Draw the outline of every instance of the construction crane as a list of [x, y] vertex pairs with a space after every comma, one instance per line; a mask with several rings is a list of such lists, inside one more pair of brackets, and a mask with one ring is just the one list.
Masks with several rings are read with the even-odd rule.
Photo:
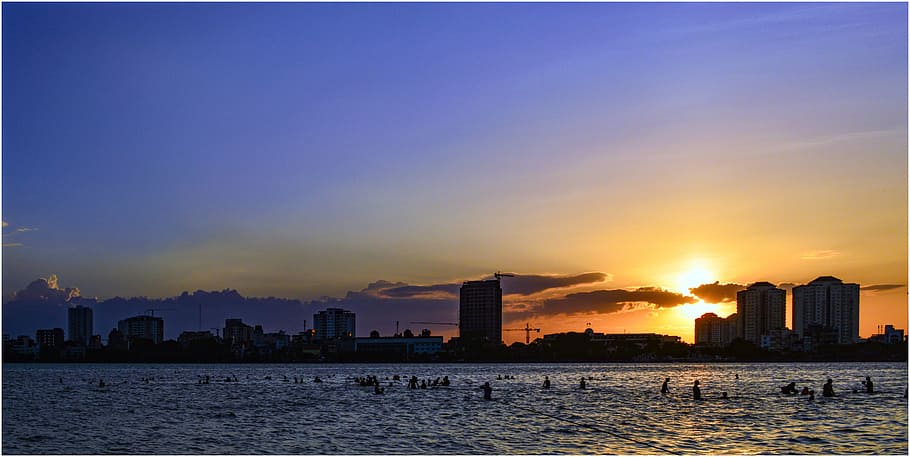
[[540, 333], [541, 329], [539, 328], [531, 328], [527, 322], [525, 328], [511, 329], [503, 329], [503, 331], [522, 331], [526, 332], [526, 344], [530, 344], [530, 335], [531, 331], [536, 331], [534, 332]]
[[411, 324], [415, 324], [434, 325], [438, 325], [455, 326], [459, 326], [459, 324], [457, 323], [432, 322], [424, 322], [420, 321], [414, 322], [413, 321], [409, 323]]
[[495, 276], [496, 280], [501, 280], [502, 277], [515, 277], [515, 275], [511, 273], [503, 273], [499, 271], [498, 271], [494, 273], [494, 278]]
[[157, 308], [153, 309], [146, 309], [146, 314], [150, 316], [154, 317], [154, 312], [157, 311], [176, 311], [176, 309], [172, 308]]

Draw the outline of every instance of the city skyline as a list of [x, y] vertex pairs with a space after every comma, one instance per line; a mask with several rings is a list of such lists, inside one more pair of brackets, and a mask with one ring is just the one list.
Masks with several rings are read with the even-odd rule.
[[[178, 296], [158, 298], [142, 297], [82, 297], [78, 288], [62, 287], [55, 276], [49, 279], [40, 278], [18, 293], [16, 299], [6, 303], [7, 316], [3, 322], [3, 333], [12, 336], [32, 333], [36, 330], [70, 325], [64, 319], [80, 306], [105, 307], [100, 320], [115, 323], [127, 318], [162, 311], [172, 319], [164, 338], [175, 339], [182, 331], [205, 330], [231, 319], [246, 319], [264, 325], [266, 331], [285, 331], [290, 334], [307, 329], [318, 329], [320, 316], [331, 310], [360, 313], [358, 332], [351, 336], [363, 337], [375, 330], [385, 337], [410, 328], [415, 334], [428, 327], [435, 334], [448, 338], [459, 335], [459, 327], [446, 324], [459, 322], [460, 283], [428, 285], [410, 285], [385, 281], [372, 284], [359, 293], [340, 298], [325, 297], [309, 301], [276, 297], [263, 298], [244, 296], [235, 290], [185, 292]], [[784, 326], [798, 333], [793, 324], [794, 311], [792, 289], [822, 281], [839, 279], [825, 275], [802, 284], [788, 283], [776, 285], [761, 281], [746, 285], [711, 283], [692, 288], [689, 295], [658, 288], [618, 289], [603, 290], [597, 287], [597, 273], [563, 277], [532, 275], [509, 275], [501, 281], [519, 280], [518, 284], [504, 285], [502, 329], [524, 326], [542, 327], [540, 334], [579, 331], [590, 328], [607, 333], [658, 333], [679, 336], [687, 343], [695, 343], [695, 320], [710, 312], [724, 318], [737, 312], [737, 298], [750, 289], [780, 287], [783, 295]], [[619, 329], [592, 324], [596, 313], [572, 313], [572, 308], [592, 304], [612, 309], [604, 315], [635, 312], [640, 309], [682, 313], [677, 331], [645, 326]], [[889, 324], [902, 328], [907, 327], [895, 321], [873, 323], [863, 305], [859, 307], [859, 337], [864, 338], [880, 333], [880, 327]], [[395, 314], [382, 306], [384, 301], [408, 304], [411, 315]], [[505, 344], [523, 341], [524, 333], [502, 331], [501, 336]], [[895, 288], [888, 285], [859, 286], [856, 293]], [[528, 298], [541, 301], [533, 309], [527, 306]], [[34, 317], [23, 310], [40, 306]], [[747, 340], [757, 344], [757, 334], [750, 337], [746, 331]], [[108, 329], [96, 326], [103, 338]], [[586, 320], [585, 324], [572, 325], [575, 321]], [[433, 309], [419, 309], [429, 303]], [[469, 285], [479, 281], [464, 281]], [[767, 328], [779, 328], [773, 323]]]
[[[500, 271], [518, 274], [503, 280], [503, 328], [540, 327], [548, 334], [591, 327], [608, 333], [650, 331], [693, 339], [693, 320], [709, 311], [723, 318], [735, 311], [737, 290], [763, 280], [787, 289], [786, 324], [792, 327], [792, 287], [829, 274], [860, 286], [859, 334], [866, 337], [884, 323], [907, 329], [907, 4], [205, 4], [3, 4], [3, 325], [14, 294], [40, 278], [60, 277], [35, 294], [112, 297], [174, 297], [185, 291], [235, 289], [245, 297], [286, 297], [311, 306], [302, 315], [335, 306], [358, 312], [358, 331], [389, 333], [394, 322], [458, 320], [458, 286]], [[522, 332], [503, 332], [506, 342], [524, 341]], [[432, 328], [434, 334], [452, 336], [452, 328]]]

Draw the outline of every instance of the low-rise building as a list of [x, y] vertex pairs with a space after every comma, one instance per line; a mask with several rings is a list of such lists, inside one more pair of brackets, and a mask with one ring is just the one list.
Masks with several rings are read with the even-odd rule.
[[396, 337], [361, 337], [355, 338], [355, 351], [359, 353], [376, 353], [400, 355], [405, 355], [420, 354], [433, 355], [442, 351], [443, 341], [443, 336], [430, 336]]
[[118, 321], [118, 331], [129, 341], [140, 339], [150, 340], [155, 344], [160, 344], [164, 338], [164, 318], [145, 315], [140, 315]]
[[62, 328], [56, 328], [52, 329], [40, 329], [36, 331], [36, 342], [41, 348], [50, 349], [54, 348], [58, 349], [62, 348], [64, 340], [64, 332]]
[[905, 342], [904, 329], [895, 329], [893, 325], [888, 324], [883, 327], [879, 326], [879, 333], [871, 336], [868, 340], [888, 344], [899, 344]]
[[694, 339], [695, 344], [717, 347], [725, 347], [731, 344], [738, 334], [738, 315], [735, 313], [725, 318], [720, 317], [714, 313], [706, 313], [695, 320]]

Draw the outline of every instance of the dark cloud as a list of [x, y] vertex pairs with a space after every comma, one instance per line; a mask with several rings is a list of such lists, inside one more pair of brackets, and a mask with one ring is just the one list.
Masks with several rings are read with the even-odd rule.
[[41, 301], [57, 303], [64, 303], [70, 301], [72, 298], [81, 296], [78, 288], [60, 288], [58, 285], [58, 280], [56, 275], [52, 274], [49, 278], [40, 278], [32, 282], [24, 289], [15, 293], [14, 300], [21, 301]]
[[382, 296], [393, 298], [425, 297], [428, 298], [436, 297], [443, 298], [457, 298], [461, 284], [439, 284], [435, 285], [423, 286], [411, 285], [403, 286], [386, 289], [381, 292]]
[[907, 285], [901, 284], [875, 284], [861, 287], [860, 290], [871, 291], [882, 291], [896, 289], [905, 287]]
[[692, 294], [709, 303], [719, 303], [735, 301], [737, 292], [746, 288], [744, 285], [733, 283], [721, 284], [717, 281], [709, 284], [703, 284], [697, 287], [688, 289]]
[[566, 295], [565, 297], [545, 300], [540, 310], [542, 314], [612, 313], [625, 309], [629, 304], [642, 302], [654, 305], [659, 308], [667, 308], [697, 302], [696, 298], [654, 287], [644, 287], [633, 290], [617, 289], [574, 293]]
[[591, 272], [582, 274], [565, 276], [547, 275], [517, 275], [514, 277], [507, 277], [502, 280], [503, 293], [508, 294], [529, 295], [551, 289], [568, 287], [583, 284], [588, 284], [602, 282], [608, 278], [607, 274], [599, 272]]

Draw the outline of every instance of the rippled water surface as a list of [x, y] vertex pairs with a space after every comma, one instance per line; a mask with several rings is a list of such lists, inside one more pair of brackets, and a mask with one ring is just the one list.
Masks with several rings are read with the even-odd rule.
[[[907, 363], [818, 364], [630, 364], [276, 365], [88, 365], [4, 364], [2, 370], [2, 452], [12, 454], [655, 454], [908, 454]], [[413, 374], [422, 379], [449, 376], [452, 386], [408, 390], [405, 379]], [[779, 386], [792, 381], [815, 390], [819, 399], [810, 403], [806, 397], [779, 395]], [[383, 396], [353, 382], [353, 377], [376, 375], [386, 390]], [[875, 380], [876, 394], [853, 393], [867, 374]], [[820, 397], [822, 383], [830, 376], [839, 395], [831, 400]], [[691, 383], [699, 378], [705, 401], [691, 400]], [[479, 386], [488, 380], [493, 387], [493, 401], [484, 401]], [[658, 393], [663, 377], [671, 377], [671, 394], [663, 397]], [[212, 376], [211, 384], [197, 384], [199, 374]], [[541, 389], [544, 376], [550, 376], [552, 389]], [[577, 387], [581, 377], [590, 378], [584, 391]], [[236, 376], [238, 382], [223, 382], [227, 375]], [[731, 399], [720, 400], [721, 391], [727, 391]], [[305, 378], [305, 383], [294, 383], [293, 376]], [[509, 373], [514, 379], [495, 379]], [[108, 385], [98, 389], [100, 378]]]

